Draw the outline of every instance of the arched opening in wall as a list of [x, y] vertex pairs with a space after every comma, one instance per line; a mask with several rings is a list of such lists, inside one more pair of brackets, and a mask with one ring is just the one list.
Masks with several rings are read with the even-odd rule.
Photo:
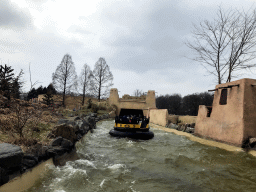
[[222, 105], [226, 105], [227, 103], [227, 89], [222, 89], [221, 92], [220, 100], [219, 104]]

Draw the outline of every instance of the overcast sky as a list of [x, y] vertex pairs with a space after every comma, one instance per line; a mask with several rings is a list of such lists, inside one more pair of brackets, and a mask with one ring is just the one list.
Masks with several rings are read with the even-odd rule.
[[[168, 0], [103, 0], [16, 0], [0, 0], [0, 60], [2, 64], [8, 64], [13, 67], [17, 74], [22, 68], [25, 72], [24, 79], [25, 83], [24, 88], [25, 92], [30, 89], [29, 72], [29, 63], [31, 63], [32, 82], [40, 81], [36, 88], [40, 85], [47, 86], [52, 80], [52, 75], [66, 53], [70, 54], [75, 65], [78, 76], [82, 67], [86, 63], [93, 69], [95, 64], [100, 57], [104, 57], [114, 76], [113, 87], [118, 89], [120, 98], [123, 94], [132, 94], [136, 88], [145, 91], [154, 90], [160, 95], [179, 93], [183, 96], [198, 92], [203, 92], [215, 87], [216, 79], [212, 76], [207, 75], [206, 71], [201, 65], [186, 58], [191, 56], [191, 52], [183, 43], [190, 38], [193, 24], [198, 24], [205, 19], [211, 20], [216, 14], [219, 4], [225, 9], [231, 8], [248, 10], [255, 2], [251, 0]], [[256, 73], [247, 72], [238, 78], [256, 78]]]

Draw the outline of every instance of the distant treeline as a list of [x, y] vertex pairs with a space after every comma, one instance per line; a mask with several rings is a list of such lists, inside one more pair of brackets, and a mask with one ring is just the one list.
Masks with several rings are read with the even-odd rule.
[[176, 94], [160, 96], [156, 98], [156, 107], [159, 109], [167, 109], [169, 114], [182, 115], [186, 115], [197, 116], [198, 112], [199, 105], [201, 105], [212, 106], [213, 98], [213, 94], [207, 93], [209, 92], [206, 92], [202, 93], [196, 93], [182, 97], [180, 94]]

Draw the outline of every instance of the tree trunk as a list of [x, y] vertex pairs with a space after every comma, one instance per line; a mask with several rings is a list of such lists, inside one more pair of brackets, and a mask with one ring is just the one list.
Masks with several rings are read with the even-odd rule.
[[83, 90], [83, 94], [82, 103], [82, 107], [84, 105], [85, 95], [85, 86], [84, 84]]

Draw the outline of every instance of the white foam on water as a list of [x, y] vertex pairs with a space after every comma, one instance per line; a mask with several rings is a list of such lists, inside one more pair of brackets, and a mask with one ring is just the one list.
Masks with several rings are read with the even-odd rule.
[[77, 160], [76, 162], [87, 165], [88, 166], [90, 166], [94, 168], [95, 169], [97, 169], [93, 162], [88, 160], [84, 160], [80, 159], [81, 160]]
[[100, 184], [101, 189], [105, 181], [105, 179], [103, 179], [103, 180]]
[[115, 164], [107, 167], [110, 169], [115, 170], [116, 170], [120, 168], [124, 168], [127, 167], [123, 164]]
[[165, 132], [157, 132], [153, 134], [160, 136], [166, 135], [169, 135], [171, 133]]
[[134, 146], [134, 142], [132, 141], [128, 141], [127, 143], [127, 147], [131, 147]]
[[82, 159], [78, 159], [80, 160], [77, 160], [73, 162], [71, 161], [66, 163], [65, 167], [70, 167], [74, 169], [77, 169], [82, 170], [87, 168], [88, 167], [94, 167], [92, 168], [97, 169], [93, 162], [88, 160]]
[[137, 191], [132, 188], [132, 186], [130, 186], [130, 188], [132, 191], [133, 192], [139, 192], [141, 191]]
[[63, 179], [67, 177], [68, 178], [73, 177], [73, 175], [78, 174], [86, 175], [87, 177], [87, 173], [86, 170], [81, 169], [79, 168], [75, 168], [70, 165], [66, 164], [68, 165], [66, 165], [63, 167], [62, 168], [58, 167], [57, 167], [55, 171], [57, 175], [61, 175], [61, 178], [58, 178], [58, 176], [55, 180], [56, 183], [62, 182]]

